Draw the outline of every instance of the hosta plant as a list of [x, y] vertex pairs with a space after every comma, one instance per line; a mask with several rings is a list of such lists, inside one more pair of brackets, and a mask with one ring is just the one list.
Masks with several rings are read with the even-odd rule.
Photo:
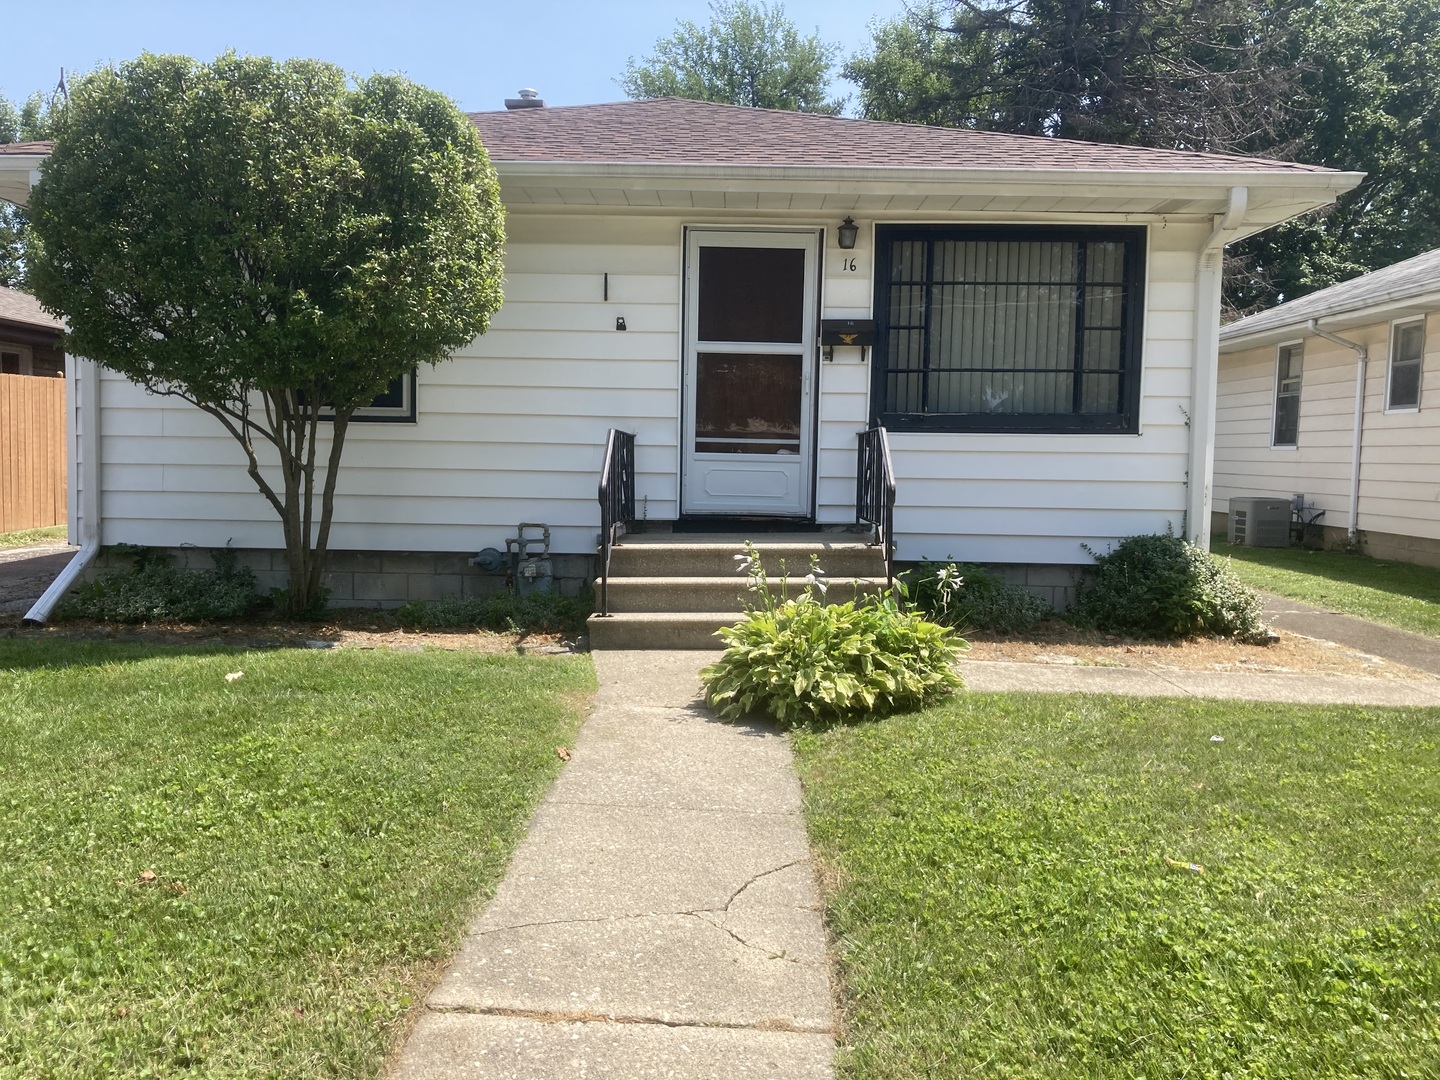
[[749, 713], [766, 713], [785, 726], [848, 720], [916, 708], [963, 685], [954, 663], [966, 644], [950, 630], [900, 608], [891, 597], [830, 605], [821, 602], [827, 585], [814, 557], [796, 597], [789, 597], [789, 581], [783, 577], [778, 593], [772, 589], [756, 550], [748, 544], [739, 569], [747, 574], [753, 599], [745, 619], [718, 632], [727, 645], [721, 659], [701, 672], [707, 701], [720, 715], [733, 718]]

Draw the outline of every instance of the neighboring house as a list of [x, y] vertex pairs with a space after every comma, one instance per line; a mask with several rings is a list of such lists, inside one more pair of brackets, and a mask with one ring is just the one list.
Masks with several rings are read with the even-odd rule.
[[[592, 573], [600, 517], [596, 490], [608, 428], [636, 433], [637, 515], [651, 526], [684, 518], [766, 517], [837, 528], [856, 522], [857, 435], [874, 422], [887, 426], [899, 488], [895, 519], [900, 560], [944, 557], [1037, 569], [1019, 575], [1059, 600], [1089, 547], [1168, 528], [1204, 539], [1210, 525], [1208, 478], [1222, 246], [1334, 200], [1360, 176], [1280, 162], [903, 125], [665, 99], [560, 108], [528, 107], [473, 116], [500, 177], [507, 213], [506, 298], [488, 333], [419, 378], [348, 439], [332, 540], [334, 601], [384, 602], [478, 587], [467, 555], [503, 544], [521, 521], [548, 523], [561, 574], [577, 582]], [[110, 543], [278, 550], [280, 523], [245, 475], [236, 445], [208, 416], [82, 363], [75, 367], [80, 533]], [[874, 348], [820, 343], [821, 320], [874, 320]]]
[[60, 345], [63, 323], [43, 310], [35, 299], [26, 293], [0, 287], [0, 533], [65, 524], [67, 513], [66, 478], [65, 361]]
[[0, 374], [52, 377], [63, 377], [65, 373], [65, 360], [60, 341], [64, 326], [63, 322], [46, 312], [31, 295], [0, 286]]
[[1308, 515], [1322, 509], [1326, 538], [1333, 543], [1353, 539], [1375, 556], [1440, 566], [1440, 253], [1438, 249], [1231, 323], [1221, 330], [1215, 466], [1215, 530], [1223, 530], [1222, 518], [1232, 498], [1304, 496]]

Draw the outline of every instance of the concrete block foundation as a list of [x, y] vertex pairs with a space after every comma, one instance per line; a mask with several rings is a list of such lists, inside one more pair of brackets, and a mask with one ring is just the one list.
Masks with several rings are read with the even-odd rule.
[[[484, 597], [507, 588], [504, 573], [483, 573], [469, 563], [473, 553], [330, 551], [327, 556], [326, 584], [331, 608], [396, 608], [412, 601], [433, 601], [451, 597]], [[238, 564], [252, 569], [261, 594], [288, 586], [285, 551], [268, 549], [235, 549]], [[555, 591], [574, 597], [594, 582], [596, 559], [591, 555], [551, 555]], [[196, 547], [162, 548], [172, 559], [171, 565], [190, 570], [213, 569], [212, 549]], [[126, 570], [134, 566], [134, 551], [104, 549], [86, 572], [89, 580], [114, 570]]]

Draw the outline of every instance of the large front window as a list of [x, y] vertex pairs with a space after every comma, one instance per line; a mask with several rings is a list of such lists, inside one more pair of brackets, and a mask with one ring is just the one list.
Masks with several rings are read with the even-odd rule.
[[980, 431], [1137, 432], [1138, 416], [1144, 239], [1143, 228], [882, 228], [878, 230], [877, 302], [878, 336], [872, 401], [877, 420], [896, 430]]

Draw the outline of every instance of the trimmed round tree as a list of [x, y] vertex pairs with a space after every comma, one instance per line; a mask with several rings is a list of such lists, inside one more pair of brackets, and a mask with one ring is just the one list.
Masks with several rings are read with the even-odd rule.
[[497, 180], [473, 126], [445, 96], [392, 75], [353, 80], [331, 64], [226, 55], [206, 65], [184, 57], [149, 55], [86, 77], [58, 116], [55, 148], [31, 197], [30, 214], [38, 241], [31, 256], [30, 284], [42, 304], [68, 318], [67, 351], [90, 358], [155, 393], [180, 397], [214, 417], [238, 441], [248, 473], [282, 521], [291, 584], [282, 606], [294, 614], [318, 604], [341, 457], [351, 417], [418, 364], [436, 364], [484, 330], [501, 301], [503, 218]]

